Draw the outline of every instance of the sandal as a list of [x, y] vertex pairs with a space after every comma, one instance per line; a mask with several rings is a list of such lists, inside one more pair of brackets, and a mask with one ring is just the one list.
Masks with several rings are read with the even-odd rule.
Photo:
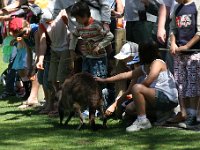
[[6, 91], [5, 91], [0, 95], [0, 99], [4, 99], [12, 96], [16, 96], [15, 95], [14, 93], [10, 93]]

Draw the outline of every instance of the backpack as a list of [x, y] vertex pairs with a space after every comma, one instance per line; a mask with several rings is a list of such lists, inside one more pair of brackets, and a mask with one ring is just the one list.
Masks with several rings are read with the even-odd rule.
[[5, 63], [9, 63], [10, 58], [12, 54], [13, 46], [10, 45], [10, 42], [15, 38], [12, 36], [8, 36], [4, 38], [3, 43], [2, 52], [3, 50], [3, 60]]

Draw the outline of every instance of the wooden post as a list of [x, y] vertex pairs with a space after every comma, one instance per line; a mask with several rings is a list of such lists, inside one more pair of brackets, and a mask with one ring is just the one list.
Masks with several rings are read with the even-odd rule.
[[[124, 29], [116, 29], [115, 32], [115, 47], [116, 53], [117, 55], [120, 51], [122, 47], [125, 43], [126, 41], [126, 30]], [[119, 97], [120, 96], [126, 91], [127, 87], [127, 82], [125, 81], [119, 81], [115, 83], [115, 97]], [[117, 74], [125, 71], [125, 69], [124, 65], [121, 61], [117, 60], [116, 61], [116, 72]]]

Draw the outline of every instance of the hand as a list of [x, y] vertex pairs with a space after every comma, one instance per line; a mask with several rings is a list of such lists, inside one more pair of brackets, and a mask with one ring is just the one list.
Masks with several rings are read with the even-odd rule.
[[175, 54], [178, 47], [175, 43], [173, 44], [171, 44], [170, 51], [170, 52], [173, 56]]
[[164, 29], [158, 29], [157, 35], [157, 39], [161, 44], [165, 44], [166, 40], [166, 30]]
[[44, 70], [43, 63], [42, 59], [41, 61], [40, 59], [36, 65], [37, 69], [39, 69]]
[[114, 10], [111, 10], [111, 17], [116, 18], [122, 18], [123, 16], [123, 14]]
[[105, 79], [104, 78], [94, 77], [95, 81], [100, 82], [105, 82]]
[[92, 52], [93, 52], [93, 55], [98, 55], [99, 53], [99, 51], [100, 49], [98, 45]]

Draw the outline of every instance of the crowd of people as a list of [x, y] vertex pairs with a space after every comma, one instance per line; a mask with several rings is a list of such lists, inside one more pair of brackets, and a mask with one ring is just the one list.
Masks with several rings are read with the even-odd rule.
[[[39, 86], [42, 85], [45, 97], [45, 103], [39, 113], [54, 116], [58, 116], [57, 103], [55, 97], [57, 92], [61, 87], [65, 79], [69, 78], [76, 73], [85, 72], [92, 74], [101, 89], [104, 102], [105, 114], [108, 117], [115, 115], [122, 119], [126, 122], [126, 132], [132, 132], [150, 128], [153, 122], [158, 122], [163, 113], [172, 115], [164, 119], [165, 125], [175, 125], [182, 128], [195, 129], [200, 126], [200, 34], [200, 2], [197, 0], [73, 0], [5, 0], [1, 0], [1, 6], [0, 13], [3, 60], [9, 64], [7, 69], [3, 73], [5, 80], [5, 85], [4, 90], [0, 95], [0, 99], [5, 99], [11, 96], [18, 96], [24, 100], [19, 108], [23, 109], [39, 105], [38, 94]], [[126, 40], [118, 53], [115, 46], [117, 41], [116, 37], [117, 31], [122, 29], [126, 31]], [[122, 81], [127, 85], [123, 93], [119, 93], [113, 83], [116, 83]], [[116, 72], [116, 60], [120, 65], [120, 72]], [[88, 110], [84, 110], [83, 114], [87, 115]], [[163, 48], [166, 50], [161, 52], [158, 48]], [[180, 111], [176, 112], [174, 110], [180, 107]]]

